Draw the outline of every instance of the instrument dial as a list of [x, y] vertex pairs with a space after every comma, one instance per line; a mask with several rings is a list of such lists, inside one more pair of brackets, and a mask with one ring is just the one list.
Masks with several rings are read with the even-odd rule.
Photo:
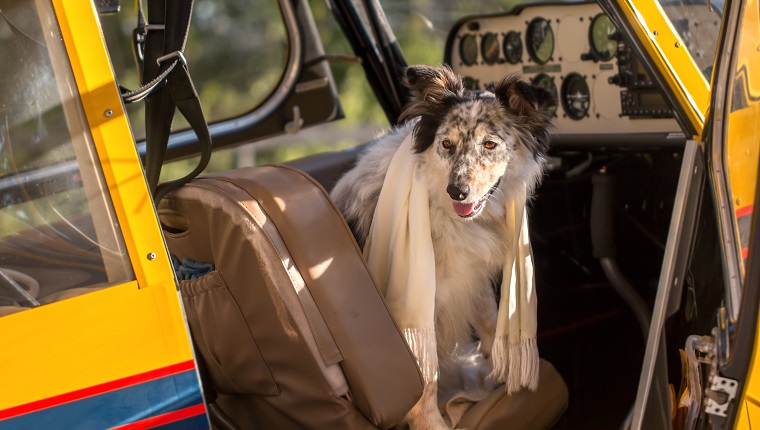
[[610, 60], [617, 54], [618, 42], [610, 37], [617, 31], [615, 26], [611, 19], [604, 13], [600, 13], [594, 17], [589, 28], [589, 36], [592, 53], [601, 61], [606, 61]]
[[537, 64], [544, 64], [551, 60], [554, 48], [554, 35], [549, 21], [545, 18], [537, 17], [530, 22], [527, 29], [526, 40], [526, 44], [529, 55]]
[[476, 38], [474, 34], [467, 34], [462, 37], [460, 42], [459, 49], [460, 56], [464, 64], [468, 66], [476, 65], [478, 54], [478, 46]]
[[561, 90], [561, 94], [563, 108], [567, 116], [575, 120], [579, 120], [587, 116], [590, 105], [590, 90], [585, 78], [577, 73], [571, 73], [564, 78]]
[[497, 34], [492, 32], [488, 32], [482, 37], [481, 44], [481, 52], [483, 60], [486, 64], [492, 65], [497, 63], [499, 59], [499, 54], [500, 48]]
[[522, 61], [522, 57], [523, 47], [521, 38], [520, 33], [513, 31], [509, 31], [506, 35], [504, 39], [503, 47], [504, 55], [507, 61], [511, 64], [517, 64]]
[[546, 90], [552, 95], [555, 102], [549, 109], [552, 112], [556, 114], [557, 106], [556, 102], [557, 98], [557, 90], [556, 86], [554, 82], [554, 78], [544, 73], [540, 73], [534, 77], [531, 81], [532, 85], [542, 88]]

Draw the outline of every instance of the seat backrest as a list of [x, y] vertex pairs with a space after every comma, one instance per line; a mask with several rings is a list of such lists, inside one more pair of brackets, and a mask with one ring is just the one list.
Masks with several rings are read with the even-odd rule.
[[170, 252], [181, 259], [214, 264], [214, 272], [180, 284], [185, 310], [196, 347], [204, 361], [220, 407], [242, 428], [294, 428], [337, 429], [388, 428], [398, 423], [419, 399], [423, 384], [416, 363], [374, 284], [348, 227], [322, 188], [299, 170], [283, 166], [268, 166], [242, 169], [198, 178], [163, 199], [158, 213], [167, 229], [166, 238]]

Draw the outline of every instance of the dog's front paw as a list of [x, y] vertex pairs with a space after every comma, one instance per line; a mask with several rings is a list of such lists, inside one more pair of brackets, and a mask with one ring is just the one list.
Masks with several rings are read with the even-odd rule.
[[423, 391], [423, 395], [418, 402], [407, 415], [405, 421], [409, 424], [410, 430], [451, 430], [451, 426], [447, 425], [440, 412], [437, 405], [437, 382], [435, 381], [426, 385]]
[[408, 421], [410, 430], [451, 430], [452, 428], [448, 425], [446, 423], [440, 413], [435, 412], [437, 413], [424, 416], [417, 417]]

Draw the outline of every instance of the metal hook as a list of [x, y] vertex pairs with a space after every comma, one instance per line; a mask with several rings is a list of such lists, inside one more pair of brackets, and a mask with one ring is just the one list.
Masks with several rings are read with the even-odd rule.
[[293, 119], [285, 124], [285, 132], [289, 134], [295, 134], [299, 133], [304, 121], [301, 117], [300, 111], [300, 107], [297, 105], [293, 107]]

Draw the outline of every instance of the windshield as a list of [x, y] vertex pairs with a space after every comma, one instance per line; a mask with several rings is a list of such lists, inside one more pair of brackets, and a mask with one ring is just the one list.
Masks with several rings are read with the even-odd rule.
[[[409, 64], [439, 64], [443, 62], [445, 43], [447, 35], [458, 20], [466, 16], [476, 14], [490, 14], [510, 11], [517, 6], [531, 4], [542, 3], [538, 1], [491, 0], [474, 2], [464, 0], [435, 2], [423, 0], [380, 0], [387, 18], [397, 37]], [[557, 3], [577, 3], [577, 1], [561, 1]]]
[[671, 22], [676, 32], [680, 37], [691, 56], [706, 80], [710, 82], [723, 9], [723, 0], [711, 0], [710, 3], [687, 0], [666, 0], [659, 3]]
[[[403, 1], [397, 0], [382, 0], [382, 4], [388, 19], [403, 49], [409, 64], [435, 64], [443, 61], [444, 42], [447, 34], [457, 20], [467, 15], [505, 12], [519, 6], [544, 3], [539, 1], [485, 1], [479, 2], [457, 1], [435, 2], [420, 0]], [[711, 75], [723, 7], [723, 0], [711, 0], [710, 4], [688, 0], [664, 0], [659, 3], [706, 79], [709, 83]], [[555, 3], [580, 3], [576, 1], [560, 1]]]
[[1, 0], [0, 6], [0, 140], [0, 316], [115, 284], [134, 279], [88, 130], [66, 53], [49, 3]]

